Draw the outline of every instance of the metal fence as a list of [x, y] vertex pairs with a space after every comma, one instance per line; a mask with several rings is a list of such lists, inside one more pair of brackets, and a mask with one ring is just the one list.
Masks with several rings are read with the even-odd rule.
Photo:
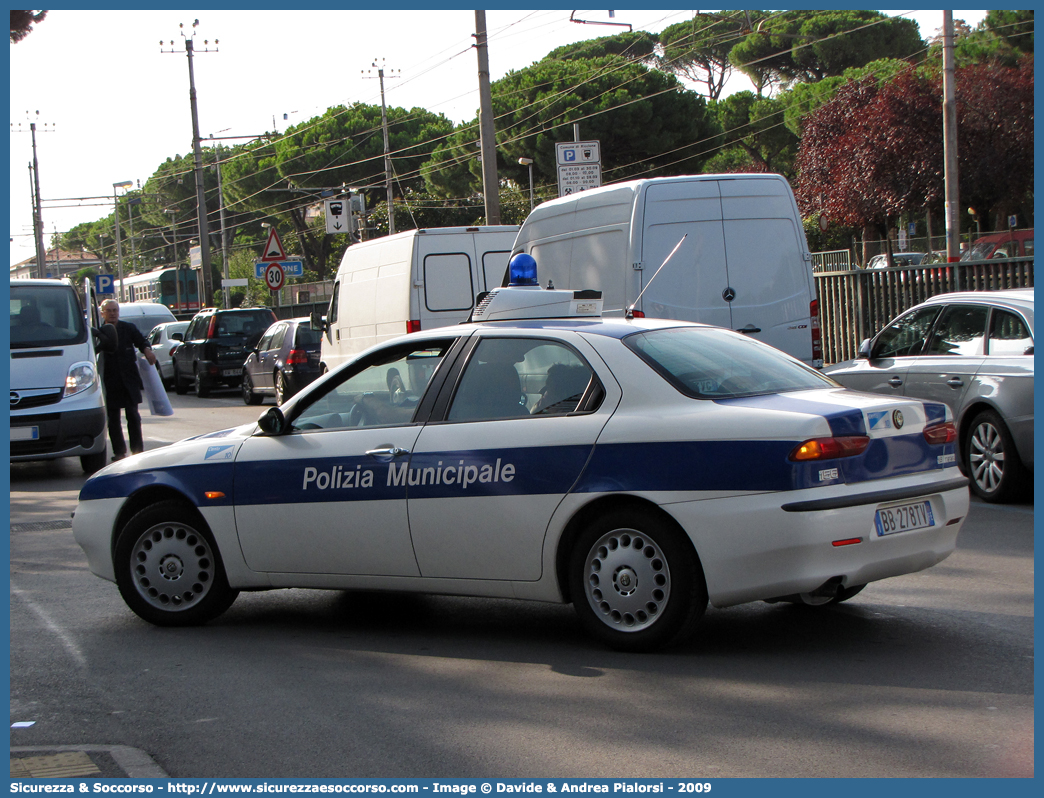
[[989, 291], [1033, 286], [1033, 257], [935, 264], [921, 267], [893, 267], [885, 269], [870, 269], [843, 270], [815, 274], [820, 306], [824, 363], [829, 364], [855, 358], [860, 341], [875, 334], [900, 313], [936, 294], [967, 290]]

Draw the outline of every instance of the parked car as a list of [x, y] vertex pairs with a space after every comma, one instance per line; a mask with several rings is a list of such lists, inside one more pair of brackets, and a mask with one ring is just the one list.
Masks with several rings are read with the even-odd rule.
[[172, 356], [175, 393], [185, 394], [194, 382], [197, 397], [207, 397], [212, 389], [220, 387], [238, 387], [242, 378], [243, 364], [267, 328], [277, 320], [272, 310], [267, 308], [235, 309], [206, 308], [194, 316], [184, 334], [184, 339], [174, 350]]
[[640, 652], [688, 639], [709, 603], [720, 607], [761, 600], [826, 606], [854, 598], [869, 582], [925, 569], [952, 554], [969, 506], [967, 479], [957, 471], [952, 413], [941, 403], [852, 392], [779, 350], [731, 330], [669, 319], [601, 318], [598, 292], [533, 288], [496, 288], [475, 307], [474, 322], [418, 332], [381, 343], [315, 381], [282, 407], [269, 407], [256, 423], [189, 439], [114, 463], [85, 483], [72, 526], [93, 573], [114, 582], [131, 610], [150, 623], [171, 627], [205, 623], [230, 607], [240, 590], [297, 588], [393, 590], [572, 603], [587, 633], [615, 648]]
[[266, 330], [255, 349], [249, 354], [243, 368], [241, 385], [244, 402], [249, 405], [260, 404], [265, 396], [274, 396], [279, 406], [320, 375], [320, 359], [322, 332], [310, 328], [310, 318], [304, 317], [277, 322]]
[[148, 335], [148, 341], [156, 358], [156, 367], [163, 383], [168, 388], [172, 387], [174, 382], [173, 364], [171, 352], [174, 347], [182, 341], [189, 322], [169, 322], [156, 325]]
[[1033, 398], [1034, 392], [1033, 323], [1034, 293], [1031, 288], [991, 292], [962, 292], [937, 295], [896, 318], [874, 338], [862, 342], [857, 359], [824, 368], [825, 373], [848, 388], [944, 402], [953, 408], [959, 435], [961, 468], [971, 477], [971, 489], [987, 502], [1006, 501], [1018, 496], [1028, 483], [1033, 466]]
[[[893, 253], [893, 262], [896, 267], [904, 267], [917, 266], [921, 264], [925, 257], [925, 253], [915, 252], [901, 252], [897, 253]], [[872, 269], [886, 268], [889, 266], [887, 254], [883, 253], [872, 257], [868, 263], [867, 268]]]
[[170, 309], [165, 304], [149, 302], [128, 302], [120, 304], [120, 320], [134, 324], [144, 336], [148, 336], [153, 329], [159, 324], [176, 322], [176, 318]]
[[972, 242], [971, 246], [963, 252], [960, 258], [961, 261], [1003, 258], [1033, 255], [1034, 234], [1032, 228], [1027, 230], [1020, 230], [1008, 232], [1000, 232], [981, 237]]

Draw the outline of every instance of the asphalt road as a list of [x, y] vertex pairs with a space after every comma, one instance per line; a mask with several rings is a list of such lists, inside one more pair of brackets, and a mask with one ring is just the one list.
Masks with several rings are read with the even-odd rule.
[[[610, 652], [583, 636], [570, 607], [511, 601], [298, 590], [243, 594], [228, 612], [204, 628], [162, 630], [149, 626], [126, 609], [114, 585], [91, 575], [67, 523], [84, 477], [72, 460], [11, 466], [11, 720], [35, 723], [11, 731], [11, 746], [125, 746], [143, 751], [173, 777], [1004, 777], [1033, 775], [1033, 504], [997, 507], [974, 502], [955, 555], [928, 571], [873, 584], [848, 603], [828, 609], [758, 604], [708, 611], [695, 639], [683, 648], [649, 656]], [[261, 412], [230, 393], [203, 400], [173, 396], [174, 418], [145, 418], [146, 447], [252, 420]]]

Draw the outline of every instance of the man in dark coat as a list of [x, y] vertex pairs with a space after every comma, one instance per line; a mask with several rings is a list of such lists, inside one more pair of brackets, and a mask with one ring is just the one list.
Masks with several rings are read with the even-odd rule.
[[142, 399], [142, 382], [138, 369], [135, 348], [141, 351], [150, 365], [155, 365], [156, 358], [141, 332], [131, 323], [119, 320], [119, 304], [110, 298], [100, 305], [103, 323], [113, 325], [116, 331], [117, 343], [115, 351], [104, 355], [103, 381], [106, 392], [106, 404], [109, 436], [115, 461], [126, 457], [127, 447], [123, 435], [120, 414], [121, 409], [125, 410], [131, 454], [144, 451], [141, 419], [138, 406]]

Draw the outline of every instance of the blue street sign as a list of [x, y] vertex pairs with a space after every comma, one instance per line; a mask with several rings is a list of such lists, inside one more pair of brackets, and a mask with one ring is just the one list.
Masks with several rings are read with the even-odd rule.
[[103, 274], [95, 276], [95, 286], [97, 294], [114, 294], [114, 275], [108, 274]]
[[299, 260], [288, 260], [284, 261], [255, 261], [255, 277], [259, 279], [264, 279], [265, 275], [265, 270], [272, 262], [278, 262], [282, 267], [287, 277], [299, 277], [303, 276], [303, 262]]

